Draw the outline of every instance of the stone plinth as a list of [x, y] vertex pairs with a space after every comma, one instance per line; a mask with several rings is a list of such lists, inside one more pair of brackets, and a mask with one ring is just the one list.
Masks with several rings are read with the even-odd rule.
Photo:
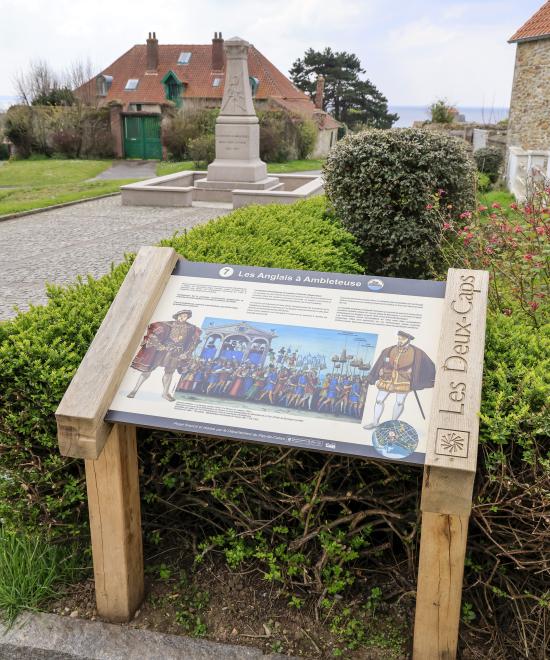
[[220, 114], [216, 122], [215, 136], [216, 144], [216, 157], [213, 163], [208, 166], [207, 182], [216, 182], [233, 183], [233, 188], [241, 188], [242, 184], [262, 182], [268, 180], [266, 164], [259, 157], [259, 123], [254, 109], [248, 74], [248, 42], [238, 38], [225, 41], [226, 59], [226, 71], [224, 92]]
[[276, 188], [282, 185], [277, 177], [267, 177], [264, 179], [253, 182], [243, 182], [236, 186], [236, 181], [213, 181], [207, 178], [197, 180], [194, 187], [205, 190], [232, 190], [237, 187], [241, 189], [250, 190], [268, 190]]

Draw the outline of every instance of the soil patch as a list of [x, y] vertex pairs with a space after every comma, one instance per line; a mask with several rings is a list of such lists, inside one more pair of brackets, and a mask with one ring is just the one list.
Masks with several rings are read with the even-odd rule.
[[[403, 659], [407, 657], [413, 613], [411, 601], [389, 606], [380, 600], [366, 608], [364, 597], [336, 602], [330, 609], [316, 608], [318, 597], [290, 595], [281, 592], [277, 585], [265, 581], [257, 571], [232, 572], [222, 561], [209, 561], [192, 572], [189, 566], [182, 568], [173, 563], [158, 565], [148, 570], [146, 578], [146, 599], [134, 619], [126, 626], [164, 633], [203, 637], [213, 641], [257, 647], [265, 653], [281, 653], [304, 658], [329, 658], [340, 657], [367, 660]], [[96, 613], [93, 580], [89, 579], [72, 586], [63, 597], [50, 605], [49, 611], [64, 616], [102, 620]]]

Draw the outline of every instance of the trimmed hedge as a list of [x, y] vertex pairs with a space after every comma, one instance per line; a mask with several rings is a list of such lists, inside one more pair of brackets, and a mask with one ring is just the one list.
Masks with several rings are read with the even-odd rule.
[[[81, 462], [61, 458], [58, 454], [54, 413], [61, 398], [131, 265], [131, 256], [101, 279], [80, 279], [73, 285], [66, 287], [48, 286], [49, 303], [43, 307], [34, 307], [10, 321], [0, 324], [0, 510], [0, 522], [16, 527], [45, 526], [62, 535], [80, 534], [86, 513]], [[324, 199], [315, 198], [289, 206], [249, 207], [162, 242], [163, 246], [172, 246], [189, 260], [357, 273], [361, 271], [356, 259], [359, 253], [351, 235], [325, 216]]]
[[429, 277], [442, 266], [440, 246], [441, 226], [439, 215], [431, 211], [432, 206], [439, 203], [455, 215], [473, 208], [475, 200], [475, 168], [464, 141], [433, 131], [406, 128], [391, 130], [371, 130], [348, 135], [331, 149], [324, 167], [325, 191], [338, 217], [346, 228], [356, 236], [364, 251], [363, 261], [368, 272], [381, 275], [422, 278]]
[[[329, 608], [357, 580], [362, 594], [383, 576], [387, 584], [385, 595], [410, 593], [415, 587], [421, 470], [406, 466], [290, 449], [142, 430], [140, 438], [140, 468], [145, 538], [148, 546], [192, 534], [201, 555], [210, 551], [221, 552], [232, 568], [249, 561], [270, 580], [291, 591], [300, 587], [320, 594]], [[469, 633], [477, 638], [469, 647], [479, 647], [479, 657], [524, 657], [526, 651], [546, 648], [548, 625], [547, 560], [549, 505], [548, 405], [549, 385], [550, 325], [536, 330], [523, 324], [520, 316], [506, 317], [493, 311], [488, 318], [478, 472], [470, 530], [463, 602], [467, 619], [475, 621]], [[104, 278], [83, 280], [67, 288], [49, 287], [49, 305], [35, 308], [0, 326], [0, 520], [8, 527], [49, 527], [60, 540], [88, 533], [82, 461], [59, 457], [53, 412], [130, 266], [131, 256]], [[249, 207], [164, 241], [192, 260], [360, 273], [357, 249], [350, 234], [326, 216], [322, 198], [287, 206]]]

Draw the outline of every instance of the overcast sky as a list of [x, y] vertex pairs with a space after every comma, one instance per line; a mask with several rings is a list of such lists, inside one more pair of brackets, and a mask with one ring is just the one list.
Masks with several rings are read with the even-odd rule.
[[480, 0], [469, 2], [450, 0], [333, 0], [327, 3], [320, 0], [83, 0], [0, 0], [0, 98], [16, 94], [13, 83], [14, 73], [25, 69], [31, 60], [44, 59], [56, 69], [63, 69], [72, 62], [89, 58], [98, 72], [136, 43], [144, 43], [149, 31], [156, 31], [160, 43], [186, 44], [210, 42], [214, 31], [222, 31], [225, 38], [239, 36], [248, 40], [286, 74], [293, 61], [302, 56], [307, 48], [342, 50], [355, 53], [360, 59], [368, 77], [387, 97], [391, 105], [427, 105], [439, 97], [461, 106], [506, 107], [509, 103], [516, 46], [507, 43], [507, 39], [543, 4], [543, 0]]

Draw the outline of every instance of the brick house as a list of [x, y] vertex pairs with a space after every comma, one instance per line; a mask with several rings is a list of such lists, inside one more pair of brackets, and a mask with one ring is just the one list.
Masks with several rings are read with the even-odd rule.
[[524, 196], [526, 178], [535, 172], [550, 177], [550, 0], [549, 0], [509, 39], [509, 43], [516, 43], [516, 57], [508, 126], [508, 147], [507, 180], [509, 189], [520, 198]]
[[[77, 90], [76, 94], [88, 99], [93, 98], [97, 105], [109, 105], [114, 148], [116, 157], [163, 158], [161, 139], [162, 118], [174, 111], [174, 107], [185, 109], [205, 107], [212, 108], [220, 106], [223, 95], [225, 66], [224, 41], [221, 33], [215, 33], [210, 45], [164, 45], [159, 43], [155, 33], [150, 33], [145, 44], [135, 45], [93, 79]], [[323, 157], [335, 141], [340, 124], [330, 115], [322, 110], [323, 80], [319, 81], [315, 104], [305, 93], [298, 89], [264, 56], [253, 46], [249, 50], [248, 68], [256, 109], [284, 109], [313, 120], [319, 129], [317, 143], [313, 157]]]

